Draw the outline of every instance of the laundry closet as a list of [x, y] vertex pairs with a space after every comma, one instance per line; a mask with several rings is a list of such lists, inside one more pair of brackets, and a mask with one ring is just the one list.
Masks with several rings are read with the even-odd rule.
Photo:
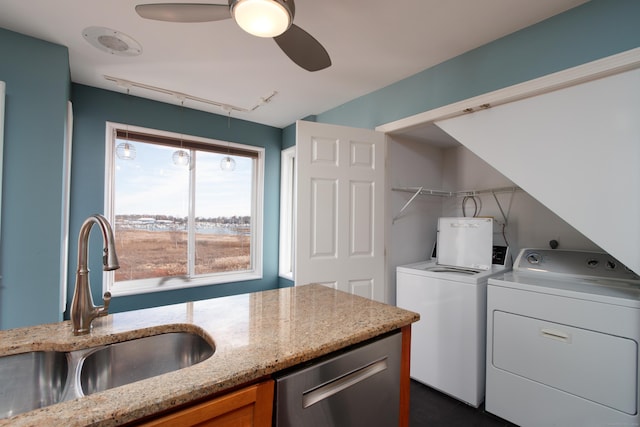
[[[637, 95], [640, 82], [640, 47], [610, 57], [383, 125], [375, 129], [388, 135], [388, 217], [394, 219], [388, 228], [388, 274], [392, 286], [395, 266], [426, 259], [433, 246], [437, 216], [460, 216], [463, 207], [457, 197], [418, 196], [403, 212], [399, 212], [412, 194], [391, 190], [400, 186], [456, 192], [518, 186], [527, 191], [516, 191], [510, 201], [508, 194], [495, 195], [508, 218], [506, 233], [514, 255], [523, 247], [548, 247], [549, 240], [558, 240], [560, 249], [599, 250], [609, 253], [632, 270], [640, 271], [640, 223], [636, 220], [640, 214], [640, 171], [637, 166], [640, 155], [640, 124], [637, 120], [640, 102]], [[481, 195], [480, 215], [493, 216], [499, 229], [504, 218], [492, 192]], [[442, 131], [455, 139], [445, 139]]]
[[[421, 313], [412, 341], [411, 377], [475, 407], [485, 400], [487, 411], [519, 425], [601, 425], [605, 422], [637, 423], [639, 383], [637, 360], [637, 328], [623, 332], [628, 325], [637, 325], [640, 317], [640, 280], [634, 271], [638, 271], [638, 225], [640, 173], [636, 169], [640, 153], [638, 124], [640, 71], [634, 58], [631, 68], [548, 92], [495, 106], [483, 102], [478, 109], [464, 107], [432, 125], [435, 118], [390, 132], [389, 127], [380, 129], [388, 132], [390, 282], [397, 291], [397, 305]], [[496, 245], [508, 245], [515, 260], [514, 269], [481, 281], [482, 272], [475, 272], [475, 281], [418, 263], [431, 258], [434, 242], [443, 235], [438, 217], [470, 217], [492, 217], [494, 254]], [[585, 347], [614, 348], [597, 342], [611, 336], [624, 337], [625, 351], [606, 352], [619, 358], [612, 362], [598, 356], [587, 366], [575, 365], [576, 354], [596, 354]], [[571, 305], [589, 298], [601, 304], [600, 295], [614, 294], [616, 313], [605, 313], [597, 306], [575, 308]], [[531, 280], [513, 285], [513, 293], [501, 291], [523, 276]], [[554, 294], [553, 301], [538, 302], [536, 294]], [[568, 318], [568, 314], [582, 313], [588, 320]], [[602, 378], [614, 378], [618, 378], [608, 387]], [[633, 315], [629, 320], [619, 316], [622, 312]], [[533, 407], [539, 419], [525, 410]], [[503, 313], [519, 316], [505, 320]], [[539, 290], [530, 283], [545, 283]]]
[[389, 240], [389, 282], [395, 294], [396, 267], [430, 259], [436, 239], [437, 222], [439, 217], [483, 216], [494, 218], [493, 245], [508, 245], [514, 257], [522, 247], [548, 248], [550, 240], [555, 240], [563, 248], [600, 251], [600, 248], [490, 165], [432, 123], [404, 134], [388, 135], [388, 171], [389, 191], [388, 216], [391, 222]]
[[599, 250], [595, 245], [492, 167], [435, 125], [430, 125], [413, 131], [410, 135], [394, 135], [388, 145], [391, 211], [391, 252], [395, 257], [392, 272], [397, 306], [419, 313], [422, 319], [413, 325], [411, 349], [411, 378], [474, 407], [480, 406], [485, 401], [485, 380], [487, 321], [487, 281], [510, 271], [513, 257], [521, 247], [546, 247], [559, 245], [586, 250]]

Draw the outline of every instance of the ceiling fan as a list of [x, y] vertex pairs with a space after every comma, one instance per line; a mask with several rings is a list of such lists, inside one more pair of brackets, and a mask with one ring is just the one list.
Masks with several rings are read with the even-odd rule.
[[294, 63], [308, 71], [316, 71], [324, 69], [331, 65], [331, 60], [325, 48], [311, 35], [293, 23], [295, 12], [294, 0], [228, 0], [228, 5], [212, 4], [182, 3], [169, 3], [141, 4], [136, 6], [136, 11], [142, 18], [163, 21], [188, 23], [216, 21], [233, 18], [240, 27], [251, 34], [262, 37], [272, 37], [281, 49]]

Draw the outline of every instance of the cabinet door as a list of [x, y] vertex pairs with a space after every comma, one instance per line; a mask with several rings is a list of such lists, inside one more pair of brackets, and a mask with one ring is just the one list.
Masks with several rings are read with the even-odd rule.
[[273, 381], [269, 380], [228, 394], [193, 406], [142, 424], [144, 426], [180, 427], [193, 426], [204, 427], [209, 426], [214, 427], [270, 427], [272, 423], [273, 389]]

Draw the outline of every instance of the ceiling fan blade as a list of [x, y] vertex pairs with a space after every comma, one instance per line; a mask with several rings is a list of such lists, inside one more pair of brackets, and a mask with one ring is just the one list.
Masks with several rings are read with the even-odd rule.
[[163, 21], [188, 23], [217, 21], [231, 18], [231, 13], [228, 5], [205, 4], [187, 3], [158, 3], [156, 4], [142, 4], [135, 7], [137, 13], [143, 18]]
[[292, 24], [290, 28], [282, 34], [274, 38], [277, 44], [290, 59], [302, 68], [311, 71], [319, 71], [332, 65], [331, 60], [325, 48], [311, 35], [299, 27]]

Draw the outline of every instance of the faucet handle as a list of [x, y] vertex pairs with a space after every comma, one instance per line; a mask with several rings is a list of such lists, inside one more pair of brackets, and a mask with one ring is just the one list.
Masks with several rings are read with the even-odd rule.
[[103, 296], [104, 304], [102, 308], [99, 312], [99, 316], [105, 316], [109, 314], [108, 311], [109, 306], [111, 299], [111, 293], [107, 291], [108, 292], [105, 292]]

